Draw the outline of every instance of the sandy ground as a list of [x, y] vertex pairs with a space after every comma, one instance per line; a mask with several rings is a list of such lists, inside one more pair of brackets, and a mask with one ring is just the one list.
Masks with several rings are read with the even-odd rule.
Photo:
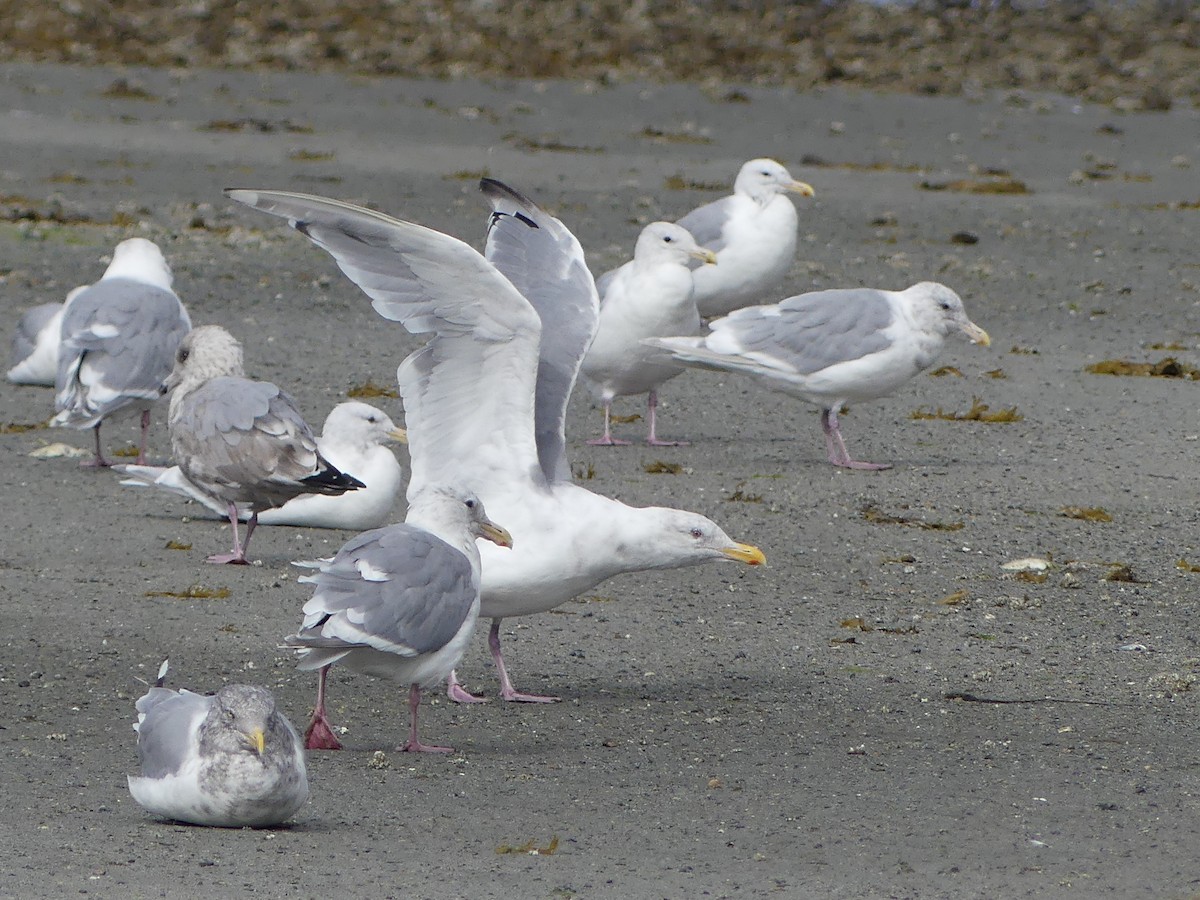
[[[568, 426], [573, 460], [592, 488], [637, 504], [668, 503], [704, 512], [769, 556], [763, 571], [727, 565], [619, 578], [550, 615], [506, 622], [505, 642], [519, 687], [563, 695], [555, 706], [424, 707], [424, 736], [459, 748], [453, 758], [400, 756], [404, 693], [394, 684], [336, 674], [331, 703], [349, 749], [311, 757], [312, 801], [286, 830], [233, 832], [162, 824], [131, 803], [124, 781], [136, 764], [131, 705], [163, 656], [171, 656], [174, 684], [210, 691], [233, 679], [270, 685], [294, 722], [306, 719], [314, 685], [277, 646], [309, 594], [288, 562], [334, 551], [348, 533], [263, 527], [252, 545], [261, 567], [211, 568], [202, 559], [227, 546], [227, 530], [168, 499], [119, 487], [114, 476], [27, 455], [48, 440], [88, 447], [89, 434], [38, 430], [0, 435], [3, 593], [0, 896], [156, 897], [735, 898], [1194, 897], [1199, 894], [1195, 575], [1176, 564], [1200, 561], [1196, 505], [1197, 385], [1182, 379], [1094, 376], [1083, 367], [1107, 359], [1196, 361], [1200, 318], [1196, 245], [1200, 116], [1191, 110], [1124, 115], [1055, 96], [947, 98], [745, 89], [743, 103], [691, 86], [588, 89], [569, 83], [376, 80], [327, 76], [144, 72], [6, 65], [0, 73], [0, 285], [6, 317], [98, 277], [115, 242], [139, 234], [162, 244], [196, 323], [221, 322], [243, 339], [250, 374], [284, 383], [315, 422], [355, 384], [388, 384], [413, 339], [381, 319], [323, 255], [273, 221], [224, 202], [223, 186], [288, 188], [365, 201], [479, 243], [485, 216], [473, 183], [483, 173], [506, 179], [557, 212], [580, 237], [597, 272], [623, 259], [641, 224], [713, 199], [747, 157], [775, 155], [818, 191], [802, 208], [802, 249], [785, 291], [860, 284], [893, 288], [932, 278], [951, 284], [995, 341], [990, 350], [954, 342], [941, 360], [961, 374], [919, 378], [895, 399], [858, 406], [843, 421], [852, 452], [897, 466], [876, 475], [827, 466], [814, 409], [732, 379], [691, 372], [665, 387], [661, 431], [693, 441], [686, 449], [587, 448], [601, 418], [579, 394]], [[51, 391], [3, 386], [0, 423], [37, 423], [50, 415]], [[974, 399], [1022, 417], [1008, 424], [911, 419], [915, 409], [965, 413]], [[495, 691], [481, 636], [462, 666], [468, 686]], [[1053, 562], [1045, 582], [1018, 581], [1001, 564], [1030, 555]], [[973, 193], [955, 189], [1007, 176], [1027, 193]], [[150, 597], [195, 586], [230, 591], [223, 600]], [[1111, 523], [1070, 518], [1064, 507], [1103, 508]], [[105, 430], [113, 449], [135, 437], [128, 421]], [[647, 473], [656, 460], [683, 465], [679, 475]], [[151, 443], [166, 454], [161, 421]]]

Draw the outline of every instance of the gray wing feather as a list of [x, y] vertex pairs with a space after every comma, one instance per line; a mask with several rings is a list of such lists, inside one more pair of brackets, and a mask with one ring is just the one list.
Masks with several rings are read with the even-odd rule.
[[[727, 197], [701, 206], [679, 219], [676, 223], [690, 232], [698, 244], [718, 253], [725, 247], [724, 229], [730, 217], [729, 209], [732, 199]], [[703, 265], [703, 262], [696, 260], [696, 266]]]
[[191, 734], [197, 723], [206, 717], [213, 701], [213, 697], [158, 687], [154, 687], [134, 704], [142, 720], [135, 727], [138, 733], [138, 748], [142, 776], [152, 778], [162, 777], [177, 772], [192, 752]]
[[259, 509], [280, 505], [298, 494], [299, 482], [316, 474], [325, 464], [317, 450], [316, 439], [289, 396], [274, 384], [224, 375], [206, 383], [184, 398], [172, 423], [172, 447], [177, 462], [186, 477], [198, 484], [233, 490], [244, 489], [253, 494], [241, 497]]
[[67, 409], [82, 401], [78, 376], [85, 359], [98, 375], [99, 383], [123, 396], [103, 406], [85, 410], [89, 415], [104, 416], [133, 398], [154, 400], [158, 397], [162, 383], [172, 369], [178, 344], [190, 329], [190, 321], [174, 292], [131, 279], [111, 278], [102, 280], [84, 290], [67, 305], [62, 324], [62, 339], [56, 382], [58, 409]]
[[[290, 646], [334, 649], [364, 646], [408, 656], [433, 652], [446, 645], [463, 625], [479, 593], [468, 557], [425, 530], [403, 523], [363, 533], [346, 544], [333, 560], [323, 565], [317, 574], [309, 578], [317, 590], [305, 606], [305, 627], [287, 641]], [[364, 578], [364, 569], [375, 574]]]
[[599, 296], [578, 241], [563, 224], [516, 191], [493, 179], [482, 179], [481, 189], [493, 207], [484, 255], [532, 305], [542, 321], [535, 403], [535, 438], [542, 471], [549, 481], [570, 481], [571, 477], [565, 447], [565, 422], [568, 403], [583, 358], [594, 337], [599, 321]]
[[712, 323], [713, 331], [729, 332], [746, 353], [758, 353], [780, 359], [791, 370], [801, 375], [809, 375], [834, 365], [863, 357], [887, 348], [891, 342], [884, 331], [892, 324], [893, 315], [884, 293], [869, 289], [836, 289], [793, 296], [772, 307], [747, 307]]

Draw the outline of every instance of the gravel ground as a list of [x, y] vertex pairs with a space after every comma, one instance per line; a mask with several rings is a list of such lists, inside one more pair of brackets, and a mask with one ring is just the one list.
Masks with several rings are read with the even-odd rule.
[[[132, 701], [166, 654], [178, 684], [210, 691], [233, 679], [270, 685], [294, 722], [306, 718], [314, 685], [278, 647], [308, 594], [288, 562], [332, 552], [348, 534], [263, 527], [253, 543], [263, 565], [235, 570], [205, 566], [203, 556], [227, 546], [226, 530], [163, 498], [118, 487], [113, 476], [27, 455], [48, 440], [89, 446], [86, 433], [7, 430], [0, 436], [4, 634], [0, 641], [0, 767], [8, 800], [0, 817], [0, 895], [133, 897], [736, 898], [1195, 897], [1200, 890], [1196, 692], [1196, 384], [1189, 377], [1105, 377], [1084, 368], [1107, 359], [1196, 365], [1200, 314], [1195, 237], [1200, 121], [1192, 108], [1137, 113], [1038, 92], [939, 97], [741, 85], [716, 92], [700, 85], [504, 79], [425, 79], [39, 64], [0, 65], [0, 292], [10, 314], [96, 278], [117, 241], [138, 233], [161, 243], [196, 322], [221, 322], [244, 339], [250, 374], [284, 383], [315, 422], [358, 384], [387, 384], [413, 340], [379, 319], [322, 254], [290, 231], [222, 200], [223, 186], [291, 188], [364, 201], [479, 243], [486, 217], [473, 183], [484, 172], [511, 182], [557, 212], [580, 237], [597, 272], [621, 260], [642, 224], [717, 197], [747, 157], [776, 155], [818, 192], [802, 205], [802, 245], [785, 290], [864, 284], [894, 288], [932, 277], [952, 285], [995, 342], [990, 351], [955, 342], [941, 360], [957, 371], [918, 379], [894, 399], [856, 406], [842, 423], [856, 454], [897, 464], [880, 474], [836, 471], [826, 463], [813, 409], [710, 372], [686, 374], [665, 388], [661, 432], [693, 441], [683, 449], [585, 447], [600, 415], [579, 395], [569, 417], [570, 452], [590, 487], [634, 503], [669, 503], [702, 511], [768, 554], [765, 570], [724, 566], [617, 578], [553, 614], [505, 623], [510, 660], [520, 687], [564, 696], [552, 707], [428, 705], [422, 731], [459, 749], [455, 757], [408, 759], [391, 750], [404, 735], [403, 691], [386, 683], [336, 674], [330, 702], [349, 749], [312, 756], [313, 799], [289, 829], [230, 832], [161, 824], [131, 803], [123, 777], [135, 767]], [[0, 423], [37, 424], [50, 415], [50, 391], [3, 387]], [[468, 686], [495, 690], [481, 638], [463, 664]], [[967, 413], [976, 398], [1010, 423], [913, 418], [913, 412]], [[1002, 565], [1029, 556], [1048, 561], [1046, 575], [1015, 576]], [[135, 436], [131, 423], [105, 431], [115, 449]], [[227, 596], [172, 598], [195, 585]], [[683, 467], [676, 475], [647, 472], [658, 460]], [[165, 453], [165, 431], [156, 424], [151, 448]]]

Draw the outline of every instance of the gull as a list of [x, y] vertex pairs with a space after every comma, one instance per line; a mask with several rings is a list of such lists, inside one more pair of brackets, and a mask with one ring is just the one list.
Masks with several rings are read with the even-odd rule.
[[694, 300], [701, 316], [706, 319], [725, 314], [759, 300], [783, 280], [793, 263], [797, 241], [798, 219], [796, 210], [787, 192], [810, 197], [814, 194], [812, 186], [794, 179], [783, 165], [771, 159], [760, 158], [747, 161], [741, 168], [735, 181], [733, 194], [695, 209], [676, 222], [689, 231], [700, 245], [716, 252], [719, 263], [716, 267], [694, 266], [695, 293]]
[[[511, 552], [483, 545], [480, 616], [492, 619], [488, 640], [505, 700], [538, 702], [557, 699], [516, 692], [506, 669], [499, 642], [502, 618], [546, 612], [617, 574], [732, 559], [754, 566], [766, 560], [758, 548], [735, 542], [705, 516], [669, 508], [628, 506], [572, 483], [563, 432], [567, 406], [581, 359], [595, 332], [599, 301], [579, 243], [564, 225], [520, 194], [495, 180], [484, 179], [480, 186], [492, 207], [484, 255], [451, 236], [351, 204], [308, 195], [272, 191], [230, 190], [230, 198], [280, 217], [334, 257], [342, 271], [372, 299], [376, 313], [430, 339], [399, 366], [397, 376], [406, 411], [411, 463], [409, 498], [429, 483], [449, 482], [475, 492], [514, 536]], [[458, 702], [474, 701], [451, 674], [448, 695]]]
[[[54, 387], [57, 370], [58, 351], [61, 337], [61, 326], [65, 302], [41, 304], [28, 309], [19, 320], [11, 341], [11, 357], [13, 364], [6, 374], [7, 381], [17, 384]], [[69, 293], [66, 302], [70, 302], [73, 298], [86, 289], [86, 285], [74, 289]]]
[[693, 297], [693, 276], [687, 264], [691, 258], [714, 264], [717, 256], [710, 250], [699, 247], [687, 229], [665, 222], [655, 222], [645, 227], [636, 241], [633, 259], [602, 278], [599, 321], [595, 337], [582, 362], [581, 373], [604, 407], [604, 431], [602, 437], [587, 441], [593, 445], [617, 445], [630, 443], [611, 437], [611, 405], [615, 397], [648, 393], [648, 444], [652, 446], [674, 446], [684, 442], [660, 440], [656, 434], [657, 388], [684, 371], [684, 367], [671, 361], [669, 356], [640, 343], [647, 338], [700, 333], [700, 319]]
[[[352, 473], [365, 487], [337, 496], [308, 494], [295, 497], [280, 507], [265, 510], [258, 514], [258, 524], [342, 529], [356, 531], [379, 527], [389, 522], [403, 483], [403, 470], [395, 455], [385, 444], [390, 441], [406, 442], [407, 436], [383, 411], [361, 401], [349, 401], [336, 405], [325, 420], [321, 435], [316, 438], [318, 452], [340, 471]], [[158, 488], [199, 502], [221, 519], [227, 516], [227, 504], [202, 491], [190, 482], [178, 466], [163, 467], [130, 465], [116, 465], [113, 470], [124, 476], [121, 485]], [[239, 518], [244, 522], [251, 513], [243, 507], [239, 509]]]
[[482, 503], [474, 494], [430, 485], [411, 499], [406, 522], [362, 533], [346, 543], [332, 559], [320, 562], [318, 574], [299, 579], [317, 586], [313, 596], [303, 607], [304, 621], [298, 633], [287, 638], [284, 644], [299, 651], [301, 670], [319, 670], [317, 703], [305, 736], [307, 749], [341, 749], [328, 721], [324, 700], [328, 669], [335, 663], [378, 677], [390, 677], [409, 685], [410, 735], [399, 749], [406, 752], [451, 752], [452, 748], [424, 744], [419, 740], [417, 720], [422, 687], [444, 681], [461, 658], [475, 626], [479, 610], [480, 554], [475, 538], [483, 538], [501, 547], [512, 547], [511, 535], [488, 518]]
[[172, 274], [157, 245], [139, 237], [118, 243], [111, 262], [101, 279], [67, 300], [63, 313], [55, 383], [57, 413], [51, 425], [94, 429], [95, 457], [83, 466], [104, 467], [110, 465], [101, 452], [100, 424], [116, 415], [141, 413], [141, 438], [137, 462], [144, 465], [151, 406], [159, 399], [162, 381], [170, 372], [176, 348], [192, 326], [188, 314], [172, 289]]
[[[273, 384], [244, 378], [241, 346], [223, 327], [210, 325], [197, 328], [179, 344], [175, 366], [163, 386], [172, 393], [168, 417], [173, 456], [183, 476], [202, 494], [225, 504], [233, 535], [233, 552], [208, 557], [210, 563], [249, 564], [245, 553], [260, 513], [304, 494], [338, 495], [364, 486], [360, 481], [329, 463], [318, 450], [316, 440], [289, 395]], [[249, 511], [245, 542], [240, 542], [238, 533], [239, 509]]]
[[225, 685], [214, 696], [163, 688], [167, 665], [164, 661], [156, 685], [135, 702], [139, 722], [135, 723], [141, 775], [128, 777], [128, 787], [135, 801], [152, 813], [171, 820], [218, 827], [263, 827], [281, 824], [301, 808], [310, 796], [303, 749], [297, 731], [277, 708], [272, 694], [265, 688], [241, 684]]
[[924, 281], [900, 292], [861, 288], [828, 290], [798, 295], [772, 305], [747, 307], [712, 322], [709, 335], [651, 339], [648, 344], [668, 351], [685, 365], [750, 375], [768, 388], [790, 394], [819, 406], [829, 461], [836, 466], [870, 470], [887, 469], [889, 465], [852, 460], [839, 430], [838, 411], [846, 404], [887, 396], [934, 363], [948, 335], [957, 331], [976, 344], [990, 345], [989, 334], [968, 318], [958, 294], [942, 284]]

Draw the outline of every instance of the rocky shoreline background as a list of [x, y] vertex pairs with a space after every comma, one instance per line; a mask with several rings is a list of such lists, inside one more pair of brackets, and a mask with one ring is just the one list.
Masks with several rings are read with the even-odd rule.
[[1054, 91], [1128, 110], [1159, 110], [1200, 104], [1200, 5], [1188, 0], [1133, 0], [1129, 2], [1014, 2], [1007, 0], [878, 4], [866, 2], [695, 2], [600, 0], [567, 2], [471, 0], [418, 0], [348, 3], [335, 0], [281, 0], [274, 2], [199, 0], [185, 4], [148, 4], [134, 0], [63, 0], [38, 4], [0, 0], [0, 54], [11, 61], [314, 71], [415, 77], [566, 78], [611, 82], [638, 79], [786, 85], [801, 90], [837, 85], [913, 93], [970, 95], [996, 89]]

